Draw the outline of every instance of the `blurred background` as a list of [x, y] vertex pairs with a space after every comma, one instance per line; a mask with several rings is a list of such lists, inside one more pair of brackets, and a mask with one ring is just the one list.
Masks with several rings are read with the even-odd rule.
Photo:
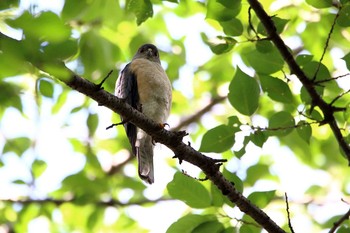
[[[205, 178], [200, 170], [185, 162], [180, 165], [168, 148], [157, 143], [155, 155], [155, 185], [147, 185], [138, 178], [136, 163], [122, 126], [106, 130], [107, 126], [120, 121], [118, 115], [68, 87], [50, 74], [38, 70], [33, 64], [40, 62], [38, 54], [44, 54], [46, 62], [56, 59], [63, 60], [70, 69], [97, 84], [112, 70], [114, 71], [104, 84], [104, 90], [112, 93], [120, 71], [132, 58], [138, 47], [145, 43], [153, 43], [159, 48], [162, 65], [173, 85], [173, 106], [168, 122], [170, 129], [185, 130], [190, 134], [184, 140], [210, 157], [229, 159], [222, 168], [224, 174], [247, 196], [270, 216], [280, 226], [288, 230], [284, 193], [288, 194], [291, 219], [295, 232], [327, 232], [349, 208], [349, 185], [348, 166], [329, 127], [318, 125], [323, 113], [317, 108], [309, 116], [310, 98], [269, 41], [260, 39], [266, 37], [266, 33], [246, 1], [208, 1], [90, 0], [3, 0], [0, 4], [0, 31], [7, 36], [21, 41], [19, 45], [4, 38], [0, 39], [0, 232], [180, 232], [181, 226], [189, 232], [263, 232], [255, 222], [226, 200], [209, 181], [200, 182], [180, 174], [183, 172], [194, 178]], [[283, 39], [297, 58], [298, 64], [310, 75], [319, 69], [317, 80], [340, 77], [323, 85], [319, 91], [328, 102], [341, 95], [336, 103], [340, 106], [349, 106], [348, 90], [350, 25], [348, 1], [336, 1], [264, 0], [260, 3], [273, 18]], [[241, 73], [255, 78], [258, 90], [245, 90], [242, 101], [249, 95], [256, 96], [256, 107], [248, 107], [248, 114], [229, 98], [236, 87], [233, 83]], [[348, 136], [349, 108], [336, 118], [344, 134]], [[223, 128], [230, 129], [225, 142], [218, 140], [212, 129], [221, 134]], [[349, 226], [346, 222], [338, 232], [347, 232]], [[323, 64], [317, 68], [324, 50]], [[197, 221], [189, 217], [201, 216]], [[336, 16], [341, 6], [342, 14]], [[325, 43], [330, 36], [328, 48]], [[197, 185], [199, 190], [190, 190]]]

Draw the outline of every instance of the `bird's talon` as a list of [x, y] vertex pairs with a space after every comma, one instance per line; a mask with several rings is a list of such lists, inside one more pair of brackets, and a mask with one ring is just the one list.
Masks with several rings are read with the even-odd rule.
[[170, 125], [167, 123], [161, 123], [159, 124], [161, 128], [165, 128], [165, 126], [168, 126], [170, 129]]

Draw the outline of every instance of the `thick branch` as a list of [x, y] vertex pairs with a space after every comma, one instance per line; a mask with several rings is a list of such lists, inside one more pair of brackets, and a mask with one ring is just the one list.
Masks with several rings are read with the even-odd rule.
[[[201, 153], [195, 150], [190, 146], [182, 142], [182, 138], [187, 134], [184, 132], [172, 132], [160, 127], [158, 123], [146, 117], [145, 115], [133, 108], [122, 100], [104, 90], [99, 86], [80, 77], [64, 66], [63, 62], [58, 62], [54, 64], [51, 63], [48, 69], [42, 58], [41, 62], [31, 62], [34, 66], [53, 75], [71, 88], [80, 92], [96, 101], [99, 105], [104, 106], [119, 114], [149, 134], [156, 141], [165, 145], [173, 151], [176, 157], [181, 161], [186, 161], [200, 168], [205, 173], [206, 177], [212, 181], [230, 201], [236, 205], [243, 212], [250, 216], [268, 232], [279, 233], [286, 232], [278, 226], [266, 213], [253, 204], [238, 191], [231, 182], [227, 180], [219, 170], [219, 165], [216, 160], [205, 156]], [[1, 33], [0, 32], [0, 39], [14, 40]], [[52, 74], [52, 70], [57, 72]], [[55, 65], [55, 69], [51, 68]]]
[[334, 107], [330, 104], [326, 103], [322, 98], [317, 92], [315, 88], [315, 84], [312, 79], [312, 77], [309, 79], [300, 67], [296, 62], [292, 54], [279, 35], [276, 30], [274, 23], [271, 18], [266, 12], [258, 0], [248, 0], [251, 7], [255, 12], [258, 17], [265, 28], [269, 38], [273, 42], [288, 65], [292, 73], [296, 75], [299, 80], [303, 85], [309, 94], [312, 100], [312, 105], [320, 108], [323, 113], [324, 117], [324, 123], [328, 123], [340, 146], [344, 152], [348, 160], [350, 167], [350, 147], [344, 138], [339, 127], [338, 126], [334, 116]]
[[97, 101], [99, 105], [105, 106], [126, 118], [131, 122], [145, 131], [156, 141], [165, 145], [171, 149], [180, 161], [184, 160], [200, 168], [206, 175], [222, 192], [225, 195], [243, 211], [250, 216], [265, 229], [269, 232], [285, 232], [274, 222], [261, 210], [242, 195], [235, 188], [222, 174], [219, 170], [219, 168], [214, 159], [205, 156], [188, 145], [182, 142], [182, 139], [184, 135], [182, 132], [171, 132], [159, 127], [159, 124], [149, 119], [143, 114], [125, 103], [120, 99], [102, 89], [96, 89], [96, 85], [72, 73], [72, 79], [66, 82], [67, 85], [76, 90], [88, 96]]

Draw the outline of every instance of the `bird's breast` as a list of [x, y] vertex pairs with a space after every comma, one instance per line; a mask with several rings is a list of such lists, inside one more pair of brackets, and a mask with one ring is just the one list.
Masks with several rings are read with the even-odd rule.
[[147, 116], [158, 122], [163, 123], [165, 122], [169, 114], [171, 106], [172, 94], [172, 90], [170, 81], [167, 76], [165, 72], [159, 63], [153, 62], [146, 59], [135, 59], [131, 64], [131, 68], [134, 72], [137, 80], [139, 99], [143, 113]]

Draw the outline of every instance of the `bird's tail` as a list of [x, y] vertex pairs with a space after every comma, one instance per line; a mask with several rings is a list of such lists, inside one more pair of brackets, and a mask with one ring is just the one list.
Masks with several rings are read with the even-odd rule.
[[146, 134], [144, 134], [142, 138], [138, 139], [139, 143], [137, 150], [138, 168], [139, 177], [148, 183], [151, 184], [154, 182], [154, 177], [153, 156], [153, 148], [152, 137]]

